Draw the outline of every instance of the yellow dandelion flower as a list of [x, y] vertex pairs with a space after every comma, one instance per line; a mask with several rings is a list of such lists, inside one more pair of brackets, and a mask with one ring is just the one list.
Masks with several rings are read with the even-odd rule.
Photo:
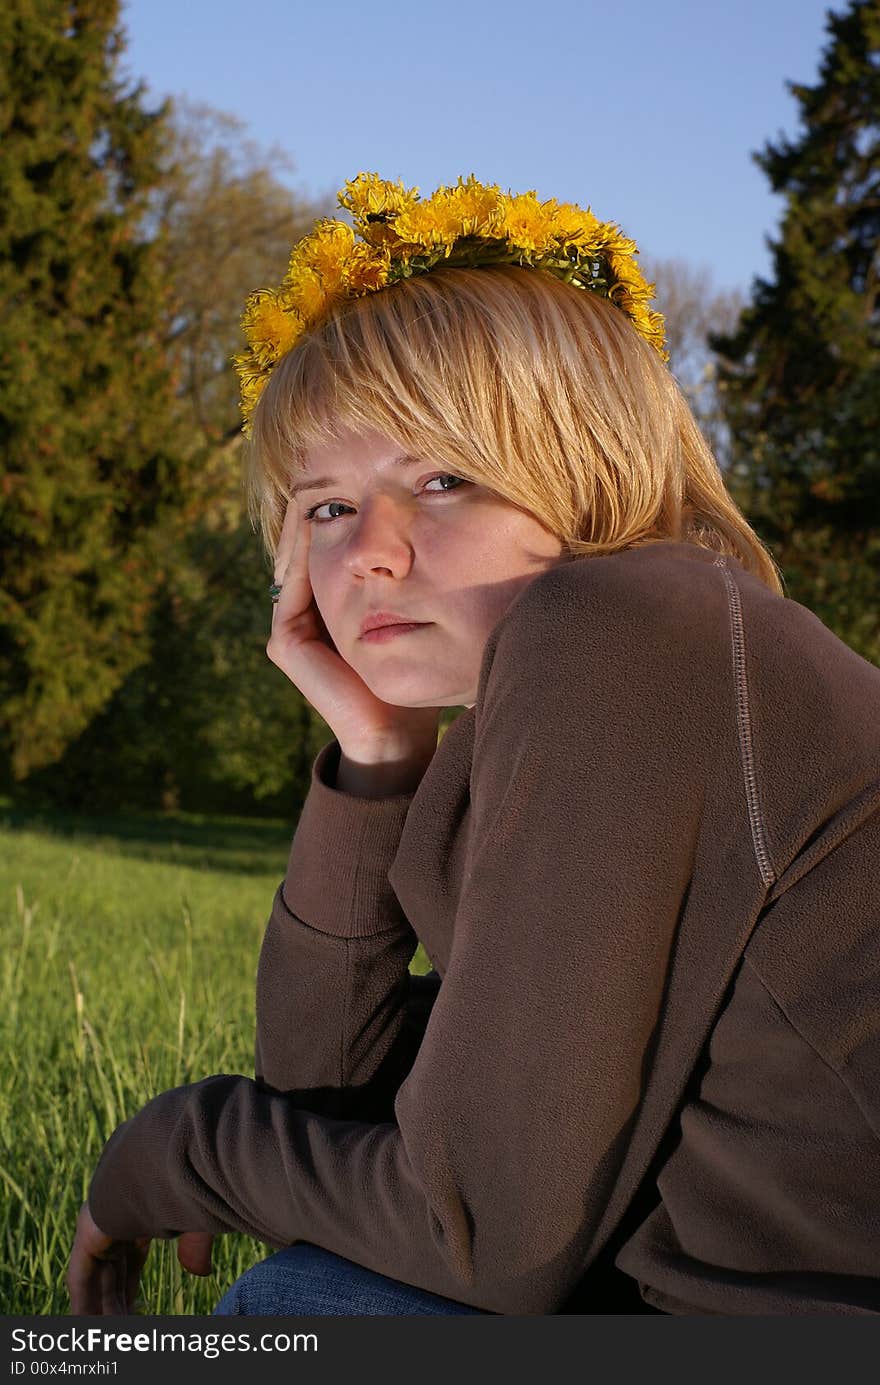
[[449, 219], [450, 231], [454, 231], [456, 237], [471, 237], [490, 238], [499, 234], [504, 212], [503, 196], [498, 185], [483, 185], [471, 173], [465, 181], [460, 176], [455, 187], [438, 189], [430, 200], [432, 205], [436, 204], [440, 213]]
[[628, 314], [636, 327], [644, 336], [646, 329], [650, 329], [650, 323], [648, 315], [648, 310], [644, 304], [634, 299], [629, 305]]
[[287, 298], [276, 290], [260, 290], [248, 298], [242, 322], [242, 327], [255, 361], [261, 368], [273, 363], [290, 348], [301, 330], [302, 324]]
[[290, 276], [289, 291], [297, 306], [297, 310], [306, 324], [310, 324], [326, 303], [326, 295], [319, 277], [313, 271], [303, 268]]
[[618, 296], [614, 300], [617, 307], [623, 307], [638, 332], [647, 342], [658, 350], [665, 360], [669, 356], [663, 350], [665, 339], [665, 321], [662, 315], [646, 307], [644, 303]]
[[290, 269], [296, 270], [300, 265], [319, 274], [327, 290], [332, 291], [343, 283], [345, 265], [355, 243], [354, 231], [347, 224], [331, 218], [321, 218], [310, 233], [299, 242], [291, 256]]
[[545, 253], [552, 247], [554, 223], [552, 207], [538, 201], [536, 194], [533, 190], [522, 194], [503, 198], [500, 225], [501, 234], [520, 249], [539, 254]]
[[354, 245], [345, 265], [345, 284], [350, 291], [356, 294], [380, 289], [387, 284], [390, 261], [390, 254], [380, 252], [361, 242]]
[[663, 314], [656, 310], [648, 308], [647, 313], [650, 322], [650, 326], [652, 333], [658, 333], [665, 339], [665, 318]]
[[285, 290], [306, 326], [312, 326], [317, 319], [327, 311], [341, 291], [341, 284], [328, 285], [319, 273], [305, 264], [292, 261], [284, 281]]
[[600, 223], [589, 209], [584, 210], [572, 203], [554, 204], [549, 209], [552, 221], [552, 234], [561, 245], [568, 246], [587, 252], [598, 247], [597, 234]]
[[665, 349], [665, 318], [661, 313], [652, 309], [645, 309], [647, 321], [643, 329], [643, 334], [652, 346], [658, 350], [665, 361], [669, 361], [669, 354]]
[[252, 416], [270, 376], [270, 370], [257, 374], [245, 364], [250, 360], [250, 356], [237, 356], [233, 358], [240, 378], [240, 406], [245, 434], [249, 436]]
[[634, 298], [644, 301], [649, 300], [653, 295], [655, 286], [648, 283], [638, 264], [628, 255], [613, 251], [608, 255], [608, 260], [612, 273], [617, 281], [626, 285], [628, 291]]
[[363, 223], [372, 216], [395, 215], [407, 210], [418, 201], [419, 189], [415, 187], [407, 189], [400, 178], [397, 182], [382, 179], [377, 173], [361, 172], [354, 180], [346, 180], [337, 197], [338, 204], [352, 214], [356, 221]]
[[460, 232], [461, 220], [460, 214], [441, 199], [430, 201], [416, 205], [396, 218], [394, 228], [396, 236], [403, 242], [421, 249], [443, 249], [447, 255]]
[[440, 186], [427, 201], [418, 203], [396, 217], [393, 230], [412, 255], [412, 247], [428, 250], [441, 249], [446, 257], [456, 241], [465, 237], [491, 238], [499, 234], [502, 211], [502, 196], [497, 186], [484, 186], [471, 174], [466, 181], [459, 177], [456, 187]]
[[599, 247], [606, 253], [614, 253], [622, 255], [632, 255], [638, 253], [638, 247], [635, 241], [625, 236], [616, 224], [599, 222], [596, 229], [596, 240]]
[[394, 221], [375, 220], [359, 226], [359, 230], [364, 242], [378, 251], [393, 255], [397, 253], [396, 247], [401, 243], [394, 229]]

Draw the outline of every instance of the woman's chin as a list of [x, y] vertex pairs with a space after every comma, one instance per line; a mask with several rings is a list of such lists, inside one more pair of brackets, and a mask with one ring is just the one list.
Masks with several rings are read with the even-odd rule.
[[373, 671], [368, 678], [363, 670], [359, 670], [360, 676], [375, 696], [388, 705], [413, 708], [463, 705], [450, 681], [440, 678], [436, 670], [426, 670], [422, 673], [401, 673], [395, 676], [386, 671], [380, 675]]

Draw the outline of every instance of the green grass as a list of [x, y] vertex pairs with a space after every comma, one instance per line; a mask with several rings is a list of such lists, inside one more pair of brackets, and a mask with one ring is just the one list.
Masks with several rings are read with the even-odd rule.
[[[275, 889], [284, 872], [293, 823], [177, 815], [132, 816], [119, 820], [29, 815], [0, 802], [0, 1035], [5, 1060], [0, 1070], [0, 1303], [7, 1314], [50, 1314], [70, 1311], [64, 1279], [78, 1211], [104, 1143], [115, 1127], [160, 1091], [217, 1072], [253, 1073], [254, 987], [259, 948]], [[142, 1280], [142, 1312], [168, 1314], [208, 1313], [235, 1277], [271, 1251], [252, 1239], [229, 1234], [215, 1240], [212, 1276], [195, 1278], [179, 1268], [174, 1242], [154, 1241]], [[428, 960], [420, 947], [412, 969], [426, 970]]]

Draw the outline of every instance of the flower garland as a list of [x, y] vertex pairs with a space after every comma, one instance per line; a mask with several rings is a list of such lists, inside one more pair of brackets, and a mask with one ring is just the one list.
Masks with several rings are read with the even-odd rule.
[[572, 284], [605, 297], [626, 313], [639, 333], [664, 357], [664, 317], [649, 307], [654, 291], [636, 262], [637, 246], [616, 224], [601, 221], [575, 204], [538, 200], [535, 191], [505, 195], [497, 185], [483, 185], [472, 174], [454, 187], [441, 186], [424, 202], [417, 189], [382, 179], [375, 173], [360, 173], [338, 193], [338, 204], [351, 213], [356, 226], [324, 217], [293, 248], [281, 286], [254, 291], [248, 298], [242, 322], [249, 349], [233, 357], [240, 381], [244, 433], [249, 434], [252, 415], [275, 364], [340, 301], [382, 289], [441, 264], [469, 267], [508, 263], [544, 269]]

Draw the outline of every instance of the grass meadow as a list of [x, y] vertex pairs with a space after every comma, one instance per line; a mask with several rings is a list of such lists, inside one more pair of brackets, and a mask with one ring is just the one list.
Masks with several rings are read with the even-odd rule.
[[[55, 1314], [70, 1311], [64, 1278], [77, 1215], [105, 1140], [117, 1125], [162, 1090], [218, 1072], [253, 1073], [254, 987], [259, 948], [275, 889], [284, 872], [293, 823], [174, 814], [102, 820], [26, 813], [0, 801], [0, 927], [2, 931], [0, 1007], [4, 1061], [0, 1067], [0, 1313]], [[141, 1283], [141, 1312], [165, 1314], [208, 1314], [232, 1280], [271, 1249], [249, 1238], [229, 1234], [214, 1241], [213, 1275], [201, 1279], [180, 1269], [173, 1241], [154, 1241]], [[412, 968], [422, 972], [429, 964], [420, 947]]]

